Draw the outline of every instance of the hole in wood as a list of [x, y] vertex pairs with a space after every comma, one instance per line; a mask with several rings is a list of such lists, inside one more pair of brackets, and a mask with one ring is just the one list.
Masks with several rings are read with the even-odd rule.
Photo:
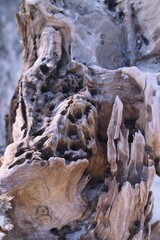
[[61, 113], [61, 115], [66, 115], [67, 111], [67, 109], [64, 109]]
[[149, 41], [146, 37], [142, 36], [141, 35], [143, 42], [144, 40], [145, 45], [149, 45]]
[[62, 94], [63, 92], [64, 94], [69, 92], [70, 91], [70, 87], [67, 85], [63, 86]]
[[40, 66], [40, 69], [43, 74], [46, 75], [49, 73], [49, 69], [46, 64], [44, 64]]
[[51, 233], [57, 236], [59, 235], [59, 230], [56, 228], [52, 228], [50, 231]]
[[29, 160], [32, 156], [32, 153], [27, 153], [26, 156], [26, 160], [28, 158]]
[[86, 150], [88, 158], [89, 157], [92, 155], [92, 149], [88, 148]]
[[48, 89], [47, 85], [43, 85], [42, 84], [41, 89], [42, 94], [43, 92], [47, 92], [48, 90]]
[[43, 119], [39, 118], [38, 117], [37, 122], [41, 123], [43, 121], [41, 120]]
[[41, 112], [41, 109], [36, 109], [36, 112], [39, 113]]
[[76, 151], [80, 149], [81, 147], [79, 143], [78, 142], [74, 142], [76, 143], [72, 143], [70, 146], [70, 149], [74, 151]]
[[75, 121], [74, 117], [70, 114], [68, 115], [68, 119], [69, 119], [71, 123], [75, 123]]
[[33, 102], [35, 101], [35, 98], [32, 98], [30, 99], [32, 103]]
[[125, 127], [128, 129], [135, 129], [135, 121], [137, 120], [129, 119], [125, 119], [124, 122]]
[[60, 156], [63, 156], [65, 152], [66, 150], [67, 152], [68, 147], [67, 146], [63, 141], [62, 139], [61, 141], [59, 141], [57, 148], [57, 150]]
[[77, 109], [79, 110], [76, 110], [74, 114], [76, 119], [81, 119], [82, 117], [82, 113], [81, 109]]
[[50, 111], [53, 111], [55, 107], [54, 103], [53, 105], [52, 103], [49, 108]]
[[89, 90], [91, 94], [92, 95], [96, 95], [97, 94], [97, 90], [94, 88], [89, 88]]
[[71, 227], [68, 225], [62, 227], [62, 232], [63, 230], [64, 234], [67, 234], [72, 233]]
[[123, 18], [124, 17], [124, 13], [122, 9], [121, 12], [120, 10], [118, 14], [119, 18]]
[[68, 135], [70, 139], [74, 140], [78, 138], [78, 135], [76, 125], [71, 125], [68, 130]]
[[86, 106], [85, 111], [87, 115], [90, 111], [91, 109], [91, 106]]
[[109, 0], [105, 2], [108, 3], [108, 8], [110, 11], [114, 11], [116, 6], [117, 6], [117, 4], [116, 0]]
[[104, 39], [103, 41], [102, 39], [100, 42], [101, 45], [104, 45], [105, 43]]

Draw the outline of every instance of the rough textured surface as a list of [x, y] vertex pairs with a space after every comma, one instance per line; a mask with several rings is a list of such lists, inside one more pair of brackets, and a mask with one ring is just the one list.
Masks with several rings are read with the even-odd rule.
[[9, 218], [7, 217], [6, 212], [10, 209], [12, 209], [11, 204], [10, 202], [12, 198], [7, 196], [8, 195], [2, 194], [0, 197], [0, 239], [3, 239], [6, 234], [6, 232], [10, 231], [11, 229], [12, 231], [13, 226]]
[[[147, 21], [149, 13], [157, 12], [157, 1], [150, 8], [149, 1], [93, 1], [80, 1], [22, 0], [21, 13], [17, 14], [17, 19], [22, 36], [24, 51], [24, 69], [11, 103], [8, 125], [8, 139], [11, 143], [5, 151], [0, 170], [0, 187], [1, 193], [14, 197], [11, 201], [13, 208], [8, 214], [14, 226], [12, 230], [6, 235], [5, 239], [82, 239], [141, 240], [150, 238], [150, 221], [152, 214], [153, 197], [150, 190], [156, 171], [159, 175], [160, 143], [159, 137], [160, 127], [159, 120], [160, 116], [159, 103], [160, 90], [159, 86], [160, 76], [156, 64], [153, 73], [143, 71], [143, 67], [150, 63], [154, 63], [154, 55], [159, 45], [158, 37], [155, 39], [155, 30], [158, 26], [154, 22], [153, 17]], [[147, 24], [155, 25], [155, 29], [148, 30]]]
[[152, 232], [151, 237], [152, 240], [159, 240], [160, 236], [160, 223], [158, 220], [156, 223], [152, 225], [151, 232]]

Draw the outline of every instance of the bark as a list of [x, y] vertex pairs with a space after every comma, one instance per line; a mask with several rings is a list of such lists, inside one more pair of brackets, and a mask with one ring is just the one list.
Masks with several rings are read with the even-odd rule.
[[[22, 0], [21, 13], [17, 14], [17, 19], [22, 36], [24, 51], [24, 65], [23, 72], [11, 103], [9, 117], [8, 134], [11, 144], [6, 148], [4, 156], [1, 160], [0, 177], [1, 200], [0, 219], [1, 233], [2, 237], [7, 232], [5, 239], [83, 239], [139, 240], [150, 239], [150, 221], [152, 213], [153, 198], [150, 189], [156, 170], [159, 174], [160, 142], [160, 111], [159, 107], [160, 97], [159, 90], [160, 76], [157, 72], [160, 46], [158, 30], [158, 23], [160, 3], [156, 1], [151, 5], [149, 1], [93, 1], [80, 1]], [[142, 71], [147, 66], [151, 66], [152, 72]], [[154, 13], [155, 17], [149, 17]]]

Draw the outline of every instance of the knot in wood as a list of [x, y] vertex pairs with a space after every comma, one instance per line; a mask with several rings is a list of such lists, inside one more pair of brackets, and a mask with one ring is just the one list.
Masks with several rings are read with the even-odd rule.
[[48, 211], [49, 212], [47, 207], [41, 206], [38, 208], [38, 213], [42, 215], [48, 215]]

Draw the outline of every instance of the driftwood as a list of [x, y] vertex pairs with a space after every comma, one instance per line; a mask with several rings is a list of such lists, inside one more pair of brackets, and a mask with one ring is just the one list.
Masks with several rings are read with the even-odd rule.
[[151, 7], [148, 1], [138, 2], [122, 1], [118, 3], [109, 1], [80, 1], [22, 0], [21, 13], [17, 14], [17, 19], [22, 36], [24, 51], [24, 69], [11, 103], [9, 115], [8, 135], [10, 142], [1, 161], [0, 175], [1, 185], [0, 214], [1, 237], [6, 233], [5, 239], [80, 239], [141, 240], [150, 238], [150, 221], [152, 214], [153, 197], [150, 191], [155, 172], [159, 173], [160, 143], [160, 110], [159, 106], [160, 98], [160, 74], [141, 70], [149, 61], [154, 63], [153, 55], [159, 47], [158, 23], [151, 18], [150, 23], [154, 28], [148, 30], [143, 24], [149, 13], [157, 12], [160, 7], [157, 0]]

